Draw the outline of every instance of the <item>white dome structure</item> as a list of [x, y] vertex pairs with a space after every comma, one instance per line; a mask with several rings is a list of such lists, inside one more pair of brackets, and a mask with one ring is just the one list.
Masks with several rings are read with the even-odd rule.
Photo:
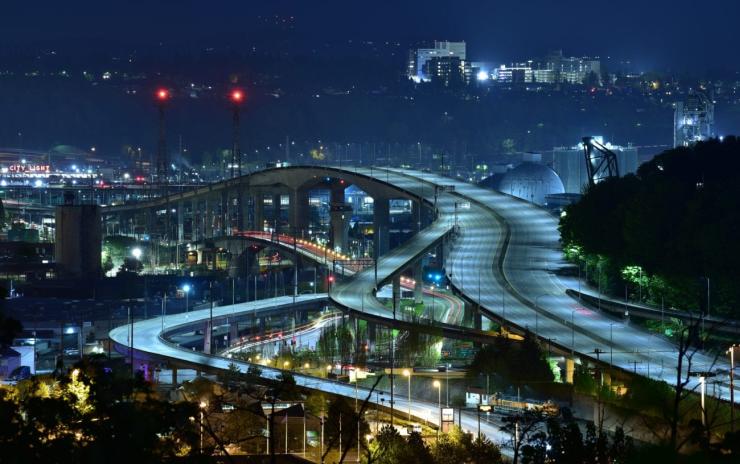
[[541, 206], [546, 204], [545, 196], [553, 194], [561, 194], [565, 192], [564, 186], [560, 178], [554, 170], [544, 165], [531, 162], [524, 162], [503, 176], [495, 188], [499, 191], [514, 196]]

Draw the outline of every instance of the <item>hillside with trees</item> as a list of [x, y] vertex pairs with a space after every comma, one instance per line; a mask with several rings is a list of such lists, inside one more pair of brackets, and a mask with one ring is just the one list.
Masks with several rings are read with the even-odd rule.
[[723, 141], [713, 140], [687, 147], [668, 150], [641, 166], [636, 174], [607, 180], [589, 188], [579, 202], [567, 208], [560, 221], [561, 238], [568, 257], [579, 264], [593, 284], [605, 292], [624, 297], [626, 288], [632, 299], [704, 314], [709, 309], [712, 315], [739, 319], [740, 288], [737, 284], [740, 273], [740, 168], [740, 138], [726, 137]]

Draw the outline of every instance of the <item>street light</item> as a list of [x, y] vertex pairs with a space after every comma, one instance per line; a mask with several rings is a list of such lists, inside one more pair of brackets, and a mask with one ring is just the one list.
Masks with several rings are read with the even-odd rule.
[[402, 373], [403, 373], [403, 376], [407, 377], [408, 383], [408, 420], [411, 421], [411, 399], [410, 395], [411, 383], [411, 373], [409, 369], [404, 369]]
[[572, 339], [572, 344], [571, 342], [572, 350], [572, 354], [574, 354], [574, 347], [575, 341], [574, 343], [575, 338], [574, 329], [575, 325], [574, 324], [574, 315], [576, 311], [574, 308], [571, 313], [571, 319]]
[[132, 257], [133, 257], [138, 260], [140, 259], [143, 253], [142, 249], [138, 247], [136, 247], [132, 249], [131, 252]]
[[445, 367], [446, 388], [446, 407], [449, 407], [449, 369], [451, 368], [451, 364], [446, 362]]
[[478, 440], [482, 439], [481, 438], [481, 430], [480, 415], [481, 411], [487, 413], [491, 411], [491, 406], [487, 404], [479, 404], [477, 408], [477, 412], [478, 412], [477, 416], [478, 424]]
[[706, 413], [705, 404], [706, 382], [706, 377], [703, 375], [699, 376], [701, 392], [701, 403], [702, 425], [706, 428]]
[[543, 294], [535, 297], [535, 334], [537, 334], [538, 330], [538, 311], [540, 307], [539, 304], [539, 298], [547, 296], [551, 296], [548, 294]]
[[728, 350], [730, 357], [730, 370], [729, 374], [730, 380], [730, 394], [731, 428], [731, 432], [734, 433], [735, 417], [734, 389], [734, 349], [739, 346], [733, 343]]
[[439, 421], [437, 433], [437, 438], [439, 438], [439, 435], [442, 424], [441, 419], [441, 384], [439, 380], [435, 380], [433, 381], [433, 385], [438, 391], [438, 401]]

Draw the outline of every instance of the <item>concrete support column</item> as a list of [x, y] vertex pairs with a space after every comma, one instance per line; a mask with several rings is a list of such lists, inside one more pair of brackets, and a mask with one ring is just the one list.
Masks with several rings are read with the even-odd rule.
[[481, 312], [476, 310], [473, 314], [473, 328], [477, 330], [482, 330], [482, 317]]
[[345, 189], [343, 185], [335, 185], [330, 191], [330, 207], [331, 247], [334, 249], [346, 250], [348, 243], [348, 237], [349, 221], [351, 218], [352, 211], [351, 207], [345, 203]]
[[176, 388], [178, 384], [177, 377], [177, 369], [176, 367], [172, 367], [171, 369], [172, 375], [172, 384], [173, 388]]
[[205, 322], [204, 326], [204, 345], [203, 352], [207, 354], [211, 354], [212, 338], [212, 329], [211, 325], [210, 320]]
[[249, 213], [250, 197], [245, 193], [247, 192], [243, 189], [239, 191], [238, 198], [238, 217], [237, 226], [240, 231], [244, 231], [249, 227], [250, 221]]
[[421, 230], [423, 222], [422, 211], [423, 209], [419, 201], [415, 201], [411, 200], [412, 206], [412, 219], [413, 229], [417, 234]]
[[276, 233], [281, 233], [281, 224], [280, 226], [281, 218], [281, 199], [282, 195], [279, 193], [272, 193], [272, 208], [271, 227], [273, 227]]
[[264, 230], [264, 203], [263, 199], [264, 197], [261, 192], [257, 192], [253, 197], [254, 211], [254, 216], [253, 220], [252, 229], [260, 232]]
[[290, 201], [290, 223], [297, 237], [305, 236], [309, 227], [310, 214], [309, 197], [309, 193], [308, 189], [299, 188], [292, 191]]
[[374, 200], [374, 215], [373, 219], [374, 225], [374, 238], [375, 258], [380, 258], [389, 251], [389, 224], [390, 220], [389, 203], [389, 198], [377, 197]]
[[415, 304], [420, 304], [423, 300], [423, 271], [422, 260], [420, 259], [414, 263], [413, 268], [413, 277], [415, 282], [414, 287], [414, 300]]
[[366, 326], [367, 330], [368, 348], [370, 351], [374, 351], [377, 337], [377, 327], [376, 323], [368, 321]]
[[229, 343], [230, 345], [234, 344], [237, 339], [238, 341], [238, 323], [234, 320], [230, 321], [229, 334]]
[[400, 276], [393, 277], [392, 286], [392, 297], [397, 310], [401, 309], [399, 308], [400, 303], [401, 293]]
[[575, 361], [573, 358], [567, 357], [565, 360], [566, 383], [571, 384], [573, 384], [574, 380]]

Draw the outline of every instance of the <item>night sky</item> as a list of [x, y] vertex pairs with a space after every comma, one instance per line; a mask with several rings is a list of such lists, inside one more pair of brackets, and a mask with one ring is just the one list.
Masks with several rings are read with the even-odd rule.
[[220, 1], [168, 0], [92, 1], [88, 0], [52, 1], [5, 0], [0, 7], [0, 50], [7, 52], [18, 48], [55, 45], [82, 52], [96, 46], [143, 47], [160, 42], [180, 47], [227, 46], [237, 47], [273, 37], [255, 37], [259, 32], [252, 26], [255, 16], [276, 14], [295, 17], [295, 29], [289, 36], [298, 53], [300, 47], [347, 40], [408, 41], [438, 39], [467, 40], [473, 57], [500, 62], [544, 55], [549, 49], [562, 48], [567, 54], [612, 56], [617, 59], [631, 59], [643, 70], [658, 68], [680, 70], [703, 69], [736, 71], [740, 55], [738, 25], [740, 2], [732, 0], [510, 0], [506, 1], [376, 0], [371, 1], [303, 0]]

